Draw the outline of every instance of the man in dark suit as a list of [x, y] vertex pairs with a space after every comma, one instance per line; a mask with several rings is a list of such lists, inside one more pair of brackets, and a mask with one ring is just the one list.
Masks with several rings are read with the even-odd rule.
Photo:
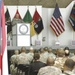
[[40, 61], [39, 60], [40, 56], [39, 53], [35, 53], [34, 56], [34, 60], [32, 64], [30, 66], [29, 71], [29, 75], [37, 75], [38, 72], [40, 68], [44, 67], [46, 64], [45, 64]]

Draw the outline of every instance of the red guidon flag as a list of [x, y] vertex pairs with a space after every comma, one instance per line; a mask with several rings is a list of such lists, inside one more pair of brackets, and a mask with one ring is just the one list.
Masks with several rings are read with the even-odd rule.
[[36, 9], [33, 16], [34, 26], [35, 32], [38, 34], [40, 34], [44, 28], [42, 19], [40, 15], [37, 10], [38, 9]]

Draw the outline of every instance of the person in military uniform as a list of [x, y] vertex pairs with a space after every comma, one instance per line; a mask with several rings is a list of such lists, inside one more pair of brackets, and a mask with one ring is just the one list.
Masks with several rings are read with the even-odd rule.
[[50, 56], [47, 60], [47, 66], [40, 69], [37, 75], [58, 75], [62, 74], [62, 73], [61, 69], [58, 68], [54, 66], [55, 59], [51, 57]]
[[45, 47], [40, 55], [40, 61], [44, 63], [46, 63], [48, 58], [48, 47]]
[[18, 61], [18, 65], [21, 64], [29, 64], [29, 61], [27, 56], [26, 49], [27, 48], [23, 47], [21, 49], [21, 53], [19, 55], [17, 59]]
[[39, 60], [44, 63], [45, 63], [43, 58], [44, 56], [44, 49], [42, 48], [40, 48], [40, 59]]
[[15, 50], [14, 52], [15, 54], [11, 56], [10, 60], [12, 64], [16, 64], [17, 62], [17, 58], [19, 54], [19, 50]]
[[17, 71], [17, 59], [19, 55], [19, 50], [15, 50], [14, 52], [15, 54], [11, 56], [10, 61], [11, 61], [10, 70], [11, 75], [16, 75]]
[[16, 14], [12, 21], [12, 26], [17, 25], [17, 23], [23, 23], [25, 22], [21, 19], [19, 14], [17, 12]]
[[65, 57], [65, 53], [63, 49], [64, 48], [60, 48], [57, 53], [57, 59], [56, 57], [54, 66], [58, 67], [58, 68], [62, 69], [64, 64], [66, 60]]
[[55, 60], [56, 56], [52, 51], [52, 48], [48, 48], [48, 53], [49, 53], [48, 57], [53, 57]]
[[71, 58], [74, 62], [75, 60], [75, 52], [74, 50], [74, 54]]
[[74, 71], [73, 71], [75, 64], [75, 62], [71, 59], [67, 59], [64, 64], [63, 70], [63, 74], [68, 75], [75, 75]]
[[27, 52], [27, 56], [30, 63], [32, 62], [34, 54], [34, 50], [31, 46], [28, 54]]
[[17, 75], [20, 74], [21, 74], [21, 75], [25, 73], [24, 71], [25, 65], [29, 65], [30, 63], [27, 56], [26, 49], [25, 47], [21, 47], [21, 51], [20, 49], [21, 52], [18, 57], [17, 60], [18, 60], [17, 63], [18, 66]]

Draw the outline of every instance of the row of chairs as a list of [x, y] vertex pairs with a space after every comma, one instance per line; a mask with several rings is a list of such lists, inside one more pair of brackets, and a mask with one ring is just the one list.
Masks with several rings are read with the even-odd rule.
[[30, 65], [28, 64], [19, 64], [17, 67], [17, 74], [19, 75], [21, 71], [23, 73], [21, 75], [24, 73], [26, 74], [24, 75], [29, 75], [29, 69]]

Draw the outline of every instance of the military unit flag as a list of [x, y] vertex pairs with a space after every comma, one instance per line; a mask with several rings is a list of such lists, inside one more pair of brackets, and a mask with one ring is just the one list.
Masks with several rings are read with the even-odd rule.
[[54, 32], [57, 37], [62, 34], [60, 33], [63, 33], [65, 31], [64, 26], [64, 25], [61, 13], [60, 12], [58, 5], [56, 3], [56, 5], [53, 15], [51, 19], [50, 26]]
[[71, 12], [69, 17], [69, 21], [74, 31], [75, 31], [75, 3], [74, 5]]
[[8, 8], [7, 9], [5, 14], [5, 18], [7, 27], [7, 34], [11, 32], [12, 30], [12, 25], [10, 16]]
[[14, 17], [15, 18], [22, 19], [20, 14], [18, 10], [18, 8]]
[[30, 24], [30, 33], [31, 37], [35, 35], [36, 33], [34, 28], [34, 24], [33, 20]]
[[27, 11], [23, 19], [24, 22], [27, 23], [31, 23], [32, 19], [32, 17], [28, 8]]
[[34, 27], [34, 28], [37, 34], [41, 34], [40, 33], [44, 28], [43, 24], [42, 19], [37, 10], [36, 8], [34, 15], [33, 15]]
[[34, 24], [32, 17], [28, 8], [27, 11], [23, 19], [24, 22], [26, 23], [30, 23], [30, 33], [31, 37], [35, 35]]

